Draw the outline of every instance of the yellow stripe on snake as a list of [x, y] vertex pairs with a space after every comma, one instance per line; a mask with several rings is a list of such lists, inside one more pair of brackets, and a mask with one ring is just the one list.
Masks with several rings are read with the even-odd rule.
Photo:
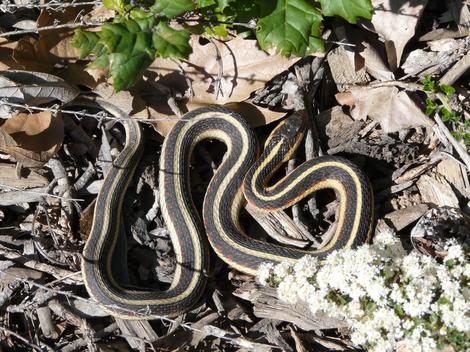
[[[209, 267], [209, 243], [216, 254], [230, 266], [244, 273], [255, 275], [259, 265], [264, 262], [279, 262], [285, 260], [295, 260], [307, 254], [322, 258], [338, 248], [358, 246], [365, 241], [370, 230], [373, 211], [372, 191], [365, 175], [357, 166], [345, 159], [333, 156], [326, 156], [307, 161], [269, 188], [268, 183], [275, 170], [291, 157], [303, 137], [305, 123], [300, 114], [294, 114], [279, 124], [269, 137], [262, 155], [256, 160], [257, 149], [254, 134], [247, 124], [238, 114], [221, 107], [202, 108], [186, 114], [174, 127], [164, 140], [161, 155], [159, 176], [160, 204], [176, 255], [177, 266], [171, 286], [166, 291], [159, 291], [129, 287], [119, 283], [113, 264], [122, 235], [122, 207], [124, 195], [140, 159], [143, 148], [141, 128], [138, 123], [114, 107], [102, 101], [98, 104], [125, 122], [126, 143], [106, 177], [98, 195], [91, 232], [83, 252], [82, 271], [86, 287], [90, 295], [111, 314], [126, 319], [152, 319], [161, 316], [174, 316], [188, 310], [200, 300], [204, 291]], [[315, 250], [296, 249], [257, 240], [245, 234], [239, 220], [239, 213], [246, 200], [252, 205], [267, 210], [284, 209], [317, 191], [326, 188], [335, 190], [339, 201], [336, 230], [330, 242], [322, 248]], [[226, 154], [211, 180], [205, 195], [201, 220], [191, 198], [189, 175], [190, 158], [196, 144], [206, 139], [217, 139], [227, 146]]]

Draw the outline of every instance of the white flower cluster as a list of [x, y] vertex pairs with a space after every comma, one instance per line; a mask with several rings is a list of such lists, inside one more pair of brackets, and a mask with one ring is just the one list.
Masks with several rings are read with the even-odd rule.
[[452, 346], [455, 351], [470, 350], [470, 264], [467, 260], [463, 248], [455, 242], [449, 242], [447, 248], [447, 256], [442, 264], [433, 258], [416, 252], [406, 253], [399, 240], [393, 234], [385, 232], [377, 235], [374, 244], [362, 246], [356, 249], [344, 249], [331, 253], [322, 263], [312, 256], [306, 256], [295, 262], [284, 262], [277, 265], [267, 264], [260, 265], [258, 278], [262, 284], [277, 287], [279, 298], [290, 303], [296, 303], [298, 299], [307, 302], [312, 313], [345, 318], [352, 330], [351, 338], [353, 343], [364, 347], [371, 351], [393, 351], [398, 347], [417, 352], [431, 351], [444, 346]]

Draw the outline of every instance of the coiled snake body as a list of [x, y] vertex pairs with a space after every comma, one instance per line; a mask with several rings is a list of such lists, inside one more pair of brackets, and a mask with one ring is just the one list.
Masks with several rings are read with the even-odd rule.
[[[82, 271], [88, 292], [111, 314], [128, 319], [150, 319], [165, 315], [176, 315], [189, 309], [200, 299], [205, 287], [209, 258], [207, 239], [218, 256], [231, 266], [245, 273], [255, 274], [260, 263], [297, 259], [307, 254], [323, 257], [339, 248], [359, 245], [365, 241], [370, 229], [372, 213], [372, 193], [366, 177], [357, 166], [343, 158], [327, 156], [305, 162], [273, 186], [267, 188], [267, 182], [278, 167], [291, 156], [302, 138], [305, 121], [295, 114], [277, 127], [270, 136], [261, 157], [256, 161], [256, 142], [252, 131], [240, 115], [220, 107], [210, 107], [192, 111], [176, 124], [163, 143], [159, 176], [162, 212], [170, 234], [176, 256], [177, 265], [172, 284], [167, 291], [142, 290], [124, 286], [119, 282], [113, 265], [121, 235], [123, 197], [142, 153], [141, 128], [133, 119], [125, 119], [126, 143], [105, 179], [97, 200], [92, 229], [83, 253]], [[244, 203], [243, 186], [246, 198], [251, 204], [268, 210], [286, 208], [318, 190], [328, 188], [335, 190], [340, 202], [334, 236], [326, 246], [317, 250], [301, 250], [256, 240], [245, 234], [238, 220], [240, 210]], [[224, 142], [228, 150], [209, 185], [205, 196], [201, 221], [191, 199], [189, 176], [189, 160], [196, 143], [206, 139], [216, 139]], [[118, 117], [124, 119], [128, 116], [102, 101], [100, 105]]]

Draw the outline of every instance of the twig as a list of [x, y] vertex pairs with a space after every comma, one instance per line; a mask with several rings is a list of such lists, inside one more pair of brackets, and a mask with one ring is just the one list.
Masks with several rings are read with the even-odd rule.
[[[20, 262], [22, 264], [26, 267], [47, 273], [57, 278], [62, 278], [65, 276], [69, 277], [68, 281], [73, 282], [74, 284], [78, 284], [82, 283], [81, 278], [74, 278], [71, 271], [53, 266], [48, 264], [39, 262], [35, 260], [29, 258], [13, 250], [9, 249], [0, 244], [0, 255], [8, 259]], [[11, 275], [10, 273], [6, 273], [7, 275]]]
[[17, 35], [30, 34], [32, 33], [37, 34], [41, 32], [62, 29], [66, 28], [67, 29], [73, 29], [81, 27], [93, 27], [100, 26], [104, 23], [95, 21], [87, 22], [86, 20], [81, 22], [73, 23], [69, 23], [57, 25], [53, 25], [41, 27], [33, 29], [23, 30], [17, 30], [8, 32], [0, 33], [0, 37], [7, 37]]
[[216, 96], [216, 100], [218, 100], [219, 94], [220, 93], [222, 93], [221, 86], [221, 82], [223, 75], [223, 63], [221, 54], [219, 49], [215, 42], [211, 39], [209, 39], [209, 40], [214, 47], [216, 51], [216, 61], [219, 67], [217, 78], [215, 80], [214, 84], [214, 88]]
[[17, 333], [9, 329], [4, 326], [0, 325], [0, 330], [4, 333], [15, 337], [33, 349], [40, 352], [44, 352], [44, 349], [43, 349], [32, 342], [23, 337]]
[[46, 192], [39, 192], [28, 190], [23, 189], [6, 185], [2, 184], [0, 184], [0, 188], [5, 188], [16, 191], [20, 191], [23, 192], [37, 195], [45, 197], [48, 197], [66, 200], [71, 201], [84, 201], [84, 199], [72, 198], [64, 197], [51, 194], [50, 194]]
[[[50, 112], [54, 114], [61, 113], [74, 115], [78, 118], [79, 116], [84, 117], [89, 117], [94, 118], [98, 120], [113, 120], [122, 122], [130, 119], [141, 122], [148, 123], [160, 121], [175, 121], [175, 118], [155, 118], [151, 119], [135, 118], [130, 117], [128, 118], [120, 118], [100, 112], [100, 113], [93, 114], [80, 111], [62, 109], [59, 107], [50, 107], [48, 108], [23, 104], [12, 103], [5, 101], [1, 101], [1, 104], [14, 107], [22, 108], [29, 111], [31, 110], [40, 111], [46, 111]], [[179, 120], [187, 121], [187, 119], [181, 119]]]
[[467, 54], [455, 63], [448, 71], [440, 80], [440, 83], [443, 84], [451, 85], [455, 83], [468, 69], [470, 66], [470, 51], [468, 51]]
[[462, 160], [465, 164], [469, 172], [470, 172], [470, 157], [466, 150], [465, 149], [452, 135], [446, 126], [443, 122], [438, 113], [437, 113], [433, 115], [439, 129], [441, 130], [452, 145], [461, 158]]
[[[70, 352], [78, 350], [82, 347], [83, 347], [87, 346], [88, 342], [86, 338], [80, 338], [66, 345], [66, 346], [59, 350], [61, 352]], [[95, 340], [101, 339], [111, 334], [118, 329], [118, 327], [117, 323], [112, 323], [103, 329], [95, 333], [94, 338]]]
[[48, 10], [59, 11], [67, 8], [74, 7], [78, 7], [92, 5], [92, 6], [97, 5], [101, 5], [102, 3], [101, 1], [81, 2], [74, 2], [67, 3], [60, 1], [56, 2], [52, 1], [45, 4], [22, 3], [18, 3], [12, 4], [6, 3], [0, 4], [0, 11], [7, 12], [14, 12], [10, 9], [16, 10], [20, 8], [33, 9], [40, 9], [44, 8]]
[[[192, 324], [178, 322], [177, 320], [162, 316], [151, 316], [156, 320], [158, 319], [164, 322], [171, 323], [184, 328], [204, 334], [204, 336], [213, 336], [229, 342], [237, 346], [243, 347], [255, 350], [259, 344], [248, 340], [242, 337], [233, 336], [233, 337], [226, 335], [235, 335], [237, 334], [208, 325], [201, 329], [193, 327]], [[93, 302], [93, 304], [98, 304], [91, 299], [87, 299], [69, 292], [48, 287], [31, 280], [23, 278], [14, 274], [0, 270], [0, 272], [18, 279], [33, 286], [61, 295], [88, 303]], [[273, 348], [277, 348], [277, 346], [262, 344], [265, 346]], [[134, 314], [138, 313], [129, 309], [128, 312]], [[142, 313], [142, 319], [149, 317]], [[115, 307], [111, 306], [107, 306], [108, 309], [114, 309]], [[120, 308], [123, 312], [127, 309]]]

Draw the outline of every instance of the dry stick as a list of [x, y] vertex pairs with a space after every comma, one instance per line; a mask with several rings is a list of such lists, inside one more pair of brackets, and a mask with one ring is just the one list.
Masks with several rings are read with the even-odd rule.
[[[209, 325], [201, 329], [193, 327], [191, 324], [186, 323], [182, 323], [170, 318], [162, 316], [152, 316], [154, 317], [168, 323], [172, 323], [187, 329], [201, 333], [205, 336], [212, 336], [229, 342], [235, 345], [255, 350], [260, 344], [253, 342], [242, 337], [230, 337], [225, 335], [234, 335], [234, 333], [229, 331], [223, 330]], [[48, 287], [31, 280], [23, 278], [14, 274], [0, 270], [1, 273], [15, 278], [30, 285], [61, 295], [88, 303], [97, 304], [91, 299], [87, 299], [69, 292], [63, 291]], [[277, 348], [277, 346], [261, 344], [262, 346], [274, 348]], [[136, 314], [136, 312], [132, 310], [128, 310], [129, 313]], [[107, 306], [108, 309], [114, 309], [115, 307], [111, 306]], [[143, 313], [141, 317], [145, 318], [146, 317]], [[120, 308], [120, 310], [126, 311], [126, 309]]]
[[218, 100], [219, 95], [222, 91], [221, 90], [221, 82], [223, 75], [223, 63], [221, 54], [219, 49], [213, 40], [209, 38], [209, 40], [213, 45], [216, 51], [216, 61], [219, 67], [218, 74], [216, 79], [214, 83], [215, 85], [214, 87], [216, 95], [216, 100]]
[[457, 81], [468, 69], [470, 66], [470, 51], [468, 51], [465, 56], [464, 56], [453, 65], [444, 76], [440, 79], [440, 83], [443, 84], [451, 85]]
[[[72, 198], [67, 198], [47, 193], [48, 192], [42, 192], [27, 190], [2, 184], [0, 184], [0, 187], [5, 188], [7, 188], [14, 191], [20, 191], [26, 193], [28, 193], [44, 197], [48, 197], [53, 198], [74, 201], [84, 201], [84, 199]], [[41, 189], [47, 190], [47, 188], [38, 188]]]
[[61, 1], [56, 2], [50, 2], [46, 4], [32, 4], [28, 3], [22, 4], [0, 4], [0, 11], [9, 12], [10, 7], [15, 10], [20, 8], [35, 9], [40, 9], [44, 8], [48, 10], [59, 11], [66, 8], [73, 7], [78, 7], [92, 5], [99, 5], [103, 3], [101, 1], [83, 2], [78, 2], [64, 3]]
[[438, 113], [437, 113], [435, 114], [434, 115], [434, 119], [438, 126], [440, 130], [441, 130], [452, 145], [461, 158], [462, 160], [465, 164], [469, 172], [470, 172], [470, 157], [469, 155], [463, 146], [458, 142], [456, 140], [452, 135], [446, 126], [443, 122]]
[[9, 329], [4, 326], [0, 325], [0, 330], [4, 332], [4, 333], [15, 337], [33, 349], [40, 352], [44, 352], [44, 349], [43, 349], [32, 342], [23, 337], [17, 333]]
[[[141, 122], [148, 123], [162, 121], [175, 121], [175, 118], [155, 118], [149, 119], [126, 117], [128, 118], [121, 118], [111, 115], [100, 113], [92, 114], [81, 111], [68, 110], [58, 107], [54, 107], [48, 108], [30, 105], [24, 104], [11, 103], [3, 100], [0, 103], [4, 105], [15, 107], [22, 108], [29, 111], [33, 110], [38, 111], [47, 111], [56, 114], [60, 112], [62, 113], [74, 115], [78, 118], [79, 116], [84, 117], [89, 117], [94, 118], [99, 121], [104, 120], [114, 120], [120, 122], [126, 121], [130, 119]], [[179, 121], [188, 121], [188, 119], [179, 119]]]
[[55, 25], [40, 27], [35, 29], [23, 30], [17, 30], [8, 32], [0, 33], [0, 37], [7, 37], [16, 35], [31, 34], [36, 34], [40, 32], [55, 30], [60, 29], [73, 29], [83, 27], [92, 27], [101, 26], [104, 22], [92, 21], [88, 22], [83, 20], [82, 22], [62, 24], [60, 25]]
[[[312, 67], [315, 62], [316, 70], [312, 82], [312, 86], [307, 93], [305, 97], [306, 114], [307, 122], [307, 130], [305, 140], [305, 148], [306, 160], [309, 160], [319, 156], [323, 155], [320, 144], [320, 138], [315, 124], [313, 108], [314, 98], [323, 77], [324, 69], [320, 66], [323, 61], [319, 59], [315, 61], [312, 61]], [[309, 211], [313, 218], [316, 218], [319, 212], [315, 196], [313, 196], [307, 201]]]
[[[75, 351], [81, 348], [87, 346], [88, 342], [86, 338], [80, 338], [66, 345], [66, 346], [59, 350], [59, 352], [70, 352]], [[103, 329], [99, 331], [94, 334], [94, 339], [96, 340], [101, 339], [111, 334], [116, 331], [118, 327], [117, 323], [112, 323]]]
[[73, 212], [71, 203], [70, 199], [71, 199], [70, 195], [72, 187], [69, 182], [69, 178], [61, 159], [59, 156], [54, 156], [48, 161], [47, 165], [51, 170], [54, 176], [57, 181], [58, 185], [59, 194], [65, 198], [61, 202], [65, 209], [67, 217], [70, 217]]
[[[33, 269], [50, 274], [57, 278], [62, 278], [67, 276], [70, 281], [74, 282], [74, 284], [81, 284], [82, 282], [81, 278], [74, 278], [74, 273], [68, 270], [60, 268], [28, 258], [17, 252], [13, 250], [5, 248], [3, 245], [0, 245], [0, 255], [8, 259], [20, 262], [22, 264], [26, 267]], [[7, 275], [11, 275], [10, 273], [6, 273]]]

